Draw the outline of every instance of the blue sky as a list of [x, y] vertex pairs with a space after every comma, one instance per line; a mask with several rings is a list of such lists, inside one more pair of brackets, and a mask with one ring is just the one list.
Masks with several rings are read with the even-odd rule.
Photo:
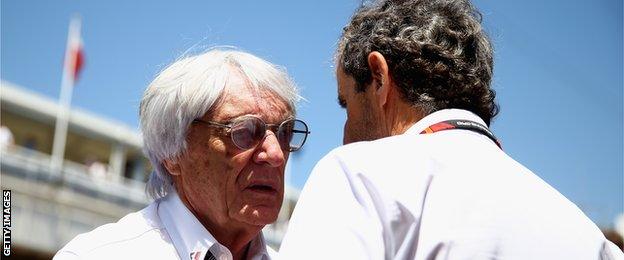
[[[301, 188], [315, 163], [328, 151], [341, 144], [345, 112], [337, 105], [332, 56], [340, 31], [360, 2], [351, 0], [299, 1], [106, 1], [55, 1], [3, 0], [1, 4], [0, 73], [2, 78], [54, 99], [59, 97], [63, 57], [69, 20], [72, 14], [81, 13], [86, 63], [74, 92], [72, 105], [120, 122], [138, 129], [138, 106], [142, 92], [157, 72], [188, 50], [196, 52], [214, 45], [233, 45], [285, 67], [300, 87], [307, 102], [301, 103], [299, 117], [307, 121], [313, 132], [303, 152], [292, 158], [293, 184]], [[492, 129], [502, 142], [507, 153], [533, 171], [578, 205], [593, 220], [603, 227], [610, 227], [616, 215], [624, 211], [623, 146], [623, 77], [622, 1], [595, 0], [528, 1], [475, 1], [484, 16], [484, 25], [495, 46], [495, 70], [493, 83], [502, 112], [493, 122]]]

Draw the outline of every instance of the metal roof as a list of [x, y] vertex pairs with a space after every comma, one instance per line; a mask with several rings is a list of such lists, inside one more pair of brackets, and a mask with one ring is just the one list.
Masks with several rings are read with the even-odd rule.
[[[69, 118], [69, 131], [91, 137], [108, 141], [115, 142], [141, 149], [142, 145], [142, 139], [138, 130], [132, 128], [120, 122], [100, 116], [90, 112], [75, 108], [71, 108]], [[40, 122], [54, 126], [58, 111], [60, 107], [56, 101], [42, 95], [30, 91], [17, 85], [0, 79], [0, 102], [3, 108]]]

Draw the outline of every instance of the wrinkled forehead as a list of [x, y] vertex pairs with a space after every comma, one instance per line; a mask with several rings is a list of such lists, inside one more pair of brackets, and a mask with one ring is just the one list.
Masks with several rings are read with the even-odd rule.
[[293, 116], [293, 111], [286, 100], [280, 97], [277, 93], [266, 87], [253, 84], [250, 80], [246, 78], [239, 72], [235, 70], [230, 72], [220, 97], [211, 113], [213, 120], [230, 120], [245, 115], [256, 115], [269, 122], [273, 121], [277, 122]]

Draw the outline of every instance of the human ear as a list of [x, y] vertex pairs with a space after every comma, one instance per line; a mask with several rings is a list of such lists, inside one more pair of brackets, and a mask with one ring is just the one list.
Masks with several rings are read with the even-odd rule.
[[163, 161], [163, 165], [171, 175], [176, 176], [180, 175], [181, 171], [180, 170], [180, 166], [175, 159], [166, 159], [164, 160]]
[[386, 105], [388, 98], [390, 87], [390, 80], [387, 61], [383, 55], [377, 51], [373, 51], [367, 56], [368, 65], [370, 69], [372, 78], [372, 84], [375, 88], [375, 95], [378, 102], [378, 106], [382, 108]]

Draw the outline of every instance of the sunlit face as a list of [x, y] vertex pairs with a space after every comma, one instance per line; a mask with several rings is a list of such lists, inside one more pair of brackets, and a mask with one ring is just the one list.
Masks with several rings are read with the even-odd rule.
[[354, 78], [345, 74], [341, 67], [337, 65], [336, 74], [338, 89], [338, 100], [340, 105], [347, 110], [347, 119], [344, 126], [343, 144], [347, 144], [360, 141], [375, 140], [380, 138], [387, 137], [383, 133], [381, 125], [381, 115], [382, 111], [374, 104], [374, 93], [375, 91], [373, 86], [368, 86], [364, 92], [357, 92]]
[[[274, 133], [268, 129], [264, 139], [254, 149], [242, 150], [234, 145], [229, 135], [223, 129], [195, 123], [190, 126], [187, 136], [187, 149], [178, 161], [181, 175], [174, 176], [179, 195], [185, 197], [192, 211], [212, 233], [211, 227], [226, 227], [233, 232], [239, 227], [260, 226], [275, 222], [282, 203], [284, 189], [284, 172], [289, 153], [281, 147]], [[229, 78], [221, 100], [211, 114], [203, 115], [202, 120], [226, 123], [242, 116], [254, 115], [259, 117], [268, 124], [278, 124], [292, 116], [292, 112], [284, 101], [269, 91], [252, 89], [237, 73]]]

